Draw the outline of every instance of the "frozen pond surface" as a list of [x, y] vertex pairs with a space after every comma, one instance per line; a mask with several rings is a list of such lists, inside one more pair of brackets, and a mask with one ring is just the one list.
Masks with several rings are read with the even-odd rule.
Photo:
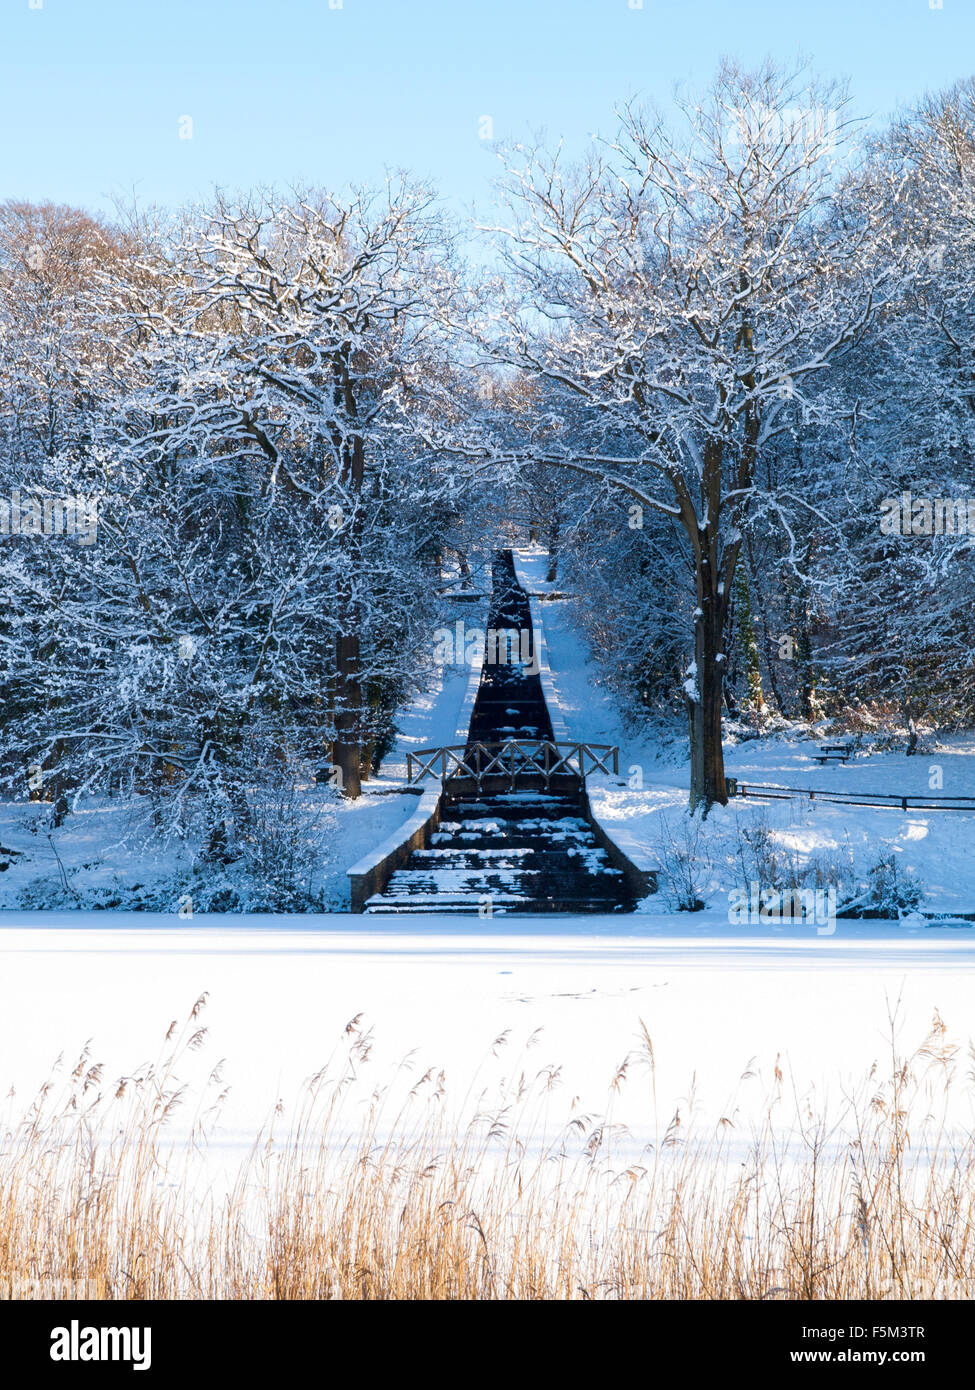
[[[720, 914], [614, 918], [411, 919], [375, 927], [356, 917], [198, 918], [179, 924], [171, 915], [9, 912], [0, 920], [0, 1085], [16, 1092], [7, 1104], [21, 1110], [61, 1053], [70, 1065], [90, 1038], [92, 1060], [105, 1063], [105, 1086], [159, 1054], [166, 1029], [206, 990], [206, 1046], [184, 1058], [183, 1080], [200, 1087], [218, 1059], [230, 1091], [212, 1140], [215, 1150], [242, 1152], [279, 1100], [287, 1118], [310, 1075], [347, 1052], [349, 1023], [372, 1033], [370, 1056], [349, 1102], [364, 1107], [377, 1086], [408, 1086], [431, 1067], [444, 1070], [447, 1098], [460, 1106], [548, 1067], [559, 1069], [546, 1104], [546, 1124], [561, 1125], [573, 1112], [606, 1113], [644, 1143], [655, 1128], [649, 1068], [642, 1050], [642, 1024], [653, 1041], [657, 1122], [690, 1109], [707, 1131], [723, 1116], [732, 1116], [741, 1135], [761, 1119], [779, 1067], [792, 1091], [831, 1109], [862, 1084], [874, 1062], [886, 1077], [890, 1059], [889, 1013], [897, 1008], [901, 1051], [914, 1051], [938, 1010], [952, 1039], [962, 1045], [951, 1123], [967, 1129], [972, 1123], [971, 1088], [965, 1080], [964, 1048], [975, 1033], [975, 929], [841, 922], [831, 938], [804, 927], [730, 929]], [[612, 1092], [612, 1080], [626, 1055], [635, 1057], [624, 1086]]]

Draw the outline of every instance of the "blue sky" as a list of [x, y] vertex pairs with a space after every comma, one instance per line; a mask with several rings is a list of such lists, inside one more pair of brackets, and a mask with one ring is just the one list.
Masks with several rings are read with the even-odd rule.
[[[614, 102], [638, 92], [666, 105], [676, 80], [704, 84], [725, 53], [752, 65], [769, 53], [786, 61], [803, 52], [824, 75], [850, 78], [857, 111], [877, 117], [975, 70], [975, 0], [944, 0], [940, 11], [925, 0], [642, 0], [552, 0], [170, 0], [32, 0], [0, 0], [0, 115], [4, 133], [0, 197], [47, 199], [105, 210], [115, 195], [171, 205], [205, 195], [214, 182], [230, 188], [300, 180], [332, 187], [381, 181], [386, 167], [407, 167], [433, 182], [453, 207], [485, 203], [496, 164], [478, 122], [490, 115], [497, 138], [524, 137], [543, 129], [580, 149], [590, 132], [612, 130]], [[180, 117], [192, 117], [192, 139], [179, 139]]]

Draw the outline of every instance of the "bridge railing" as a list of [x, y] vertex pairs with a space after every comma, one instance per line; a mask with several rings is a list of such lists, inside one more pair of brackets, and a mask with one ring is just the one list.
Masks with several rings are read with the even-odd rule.
[[513, 739], [499, 742], [481, 742], [421, 750], [407, 754], [408, 782], [415, 783], [426, 777], [440, 777], [443, 782], [452, 777], [470, 777], [480, 785], [485, 778], [492, 776], [507, 778], [513, 786], [520, 776], [541, 776], [547, 785], [555, 774], [574, 775], [583, 778], [596, 771], [618, 774], [619, 750], [617, 746], [579, 742]]

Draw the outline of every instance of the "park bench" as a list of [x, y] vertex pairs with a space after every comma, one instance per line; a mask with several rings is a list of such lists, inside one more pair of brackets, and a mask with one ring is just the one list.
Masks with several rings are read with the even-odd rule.
[[839, 762], [844, 763], [853, 755], [854, 747], [853, 742], [839, 742], [835, 743], [824, 743], [819, 745], [819, 750], [816, 754], [812, 755], [817, 762], [824, 765], [830, 762]]

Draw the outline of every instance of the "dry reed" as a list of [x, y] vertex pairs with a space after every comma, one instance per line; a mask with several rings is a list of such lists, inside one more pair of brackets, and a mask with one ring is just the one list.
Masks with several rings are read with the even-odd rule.
[[[207, 1132], [221, 1102], [219, 1069], [214, 1071], [182, 1140], [172, 1141], [173, 1119], [189, 1099], [176, 1077], [181, 1057], [204, 1044], [200, 999], [178, 1035], [174, 1024], [157, 1061], [109, 1086], [86, 1050], [70, 1074], [45, 1086], [25, 1114], [8, 1122], [0, 1151], [0, 1297], [71, 1296], [117, 1299], [728, 1299], [971, 1298], [974, 1294], [975, 1147], [972, 1134], [951, 1129], [944, 1106], [955, 1089], [974, 1085], [940, 1020], [912, 1057], [893, 1055], [885, 1077], [871, 1076], [830, 1123], [785, 1091], [780, 1071], [761, 1126], [745, 1138], [728, 1119], [709, 1133], [688, 1136], [682, 1116], [646, 1134], [624, 1134], [608, 1118], [573, 1114], [554, 1140], [539, 1141], [539, 1122], [558, 1078], [550, 1069], [512, 1083], [505, 1093], [476, 1106], [463, 1124], [449, 1117], [442, 1073], [431, 1071], [416, 1079], [389, 1114], [391, 1088], [376, 1089], [357, 1126], [349, 1124], [347, 1099], [368, 1073], [371, 1036], [353, 1019], [336, 1060], [310, 1081], [295, 1121], [280, 1135], [281, 1115], [274, 1115], [232, 1181], [221, 1192], [200, 1179]], [[647, 1032], [612, 1082], [614, 1093], [641, 1072], [652, 1096], [656, 1062]]]

